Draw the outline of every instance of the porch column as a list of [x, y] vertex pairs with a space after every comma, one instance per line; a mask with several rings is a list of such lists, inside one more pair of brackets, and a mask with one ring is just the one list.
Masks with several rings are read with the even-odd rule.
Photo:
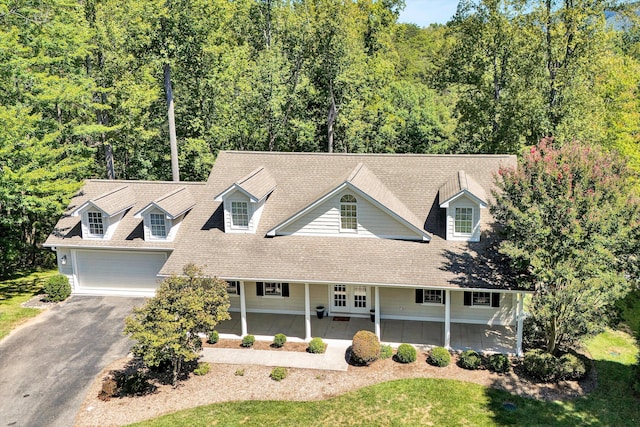
[[311, 327], [310, 306], [309, 283], [304, 283], [305, 289], [305, 341], [311, 341]]
[[451, 349], [450, 342], [450, 337], [451, 333], [450, 328], [450, 312], [451, 298], [451, 294], [450, 290], [445, 290], [445, 314], [444, 337], [444, 348]]
[[375, 325], [375, 333], [379, 340], [380, 340], [381, 336], [380, 319], [380, 304], [379, 291], [379, 287], [374, 287], [375, 296], [374, 298], [375, 317], [374, 315]]
[[517, 292], [517, 305], [516, 318], [517, 322], [516, 343], [516, 356], [521, 357], [523, 353], [522, 351], [523, 331], [523, 321], [524, 315], [523, 308], [524, 292]]
[[247, 327], [246, 307], [246, 303], [245, 290], [244, 281], [240, 281], [240, 300], [241, 322], [241, 336], [243, 337], [248, 334]]

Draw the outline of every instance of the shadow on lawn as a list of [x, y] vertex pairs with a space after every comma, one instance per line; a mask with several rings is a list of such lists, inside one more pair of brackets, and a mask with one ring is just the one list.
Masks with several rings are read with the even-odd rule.
[[38, 294], [42, 293], [42, 288], [47, 280], [48, 276], [41, 277], [37, 277], [30, 279], [24, 279], [34, 273], [32, 272], [28, 272], [24, 273], [19, 273], [4, 281], [0, 282], [0, 301], [9, 299], [27, 293]]
[[627, 425], [634, 424], [640, 417], [640, 400], [633, 395], [630, 386], [632, 366], [620, 363], [605, 361], [595, 361], [596, 374], [598, 381], [595, 390], [585, 396], [561, 401], [549, 401], [524, 398], [492, 387], [487, 389], [488, 405], [493, 415], [494, 422], [498, 425], [557, 425], [561, 426], [572, 425]]

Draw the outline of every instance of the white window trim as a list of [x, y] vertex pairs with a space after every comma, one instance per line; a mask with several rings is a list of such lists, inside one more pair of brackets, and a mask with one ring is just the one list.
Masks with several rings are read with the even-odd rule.
[[[282, 295], [283, 291], [283, 287], [282, 282], [262, 282], [262, 289], [263, 293], [262, 297], [265, 298], [282, 299], [286, 298]], [[268, 295], [267, 296], [266, 289], [268, 283], [278, 285], [279, 289], [279, 295], [272, 294]]]
[[[151, 212], [149, 215], [149, 238], [152, 240], [166, 240], [170, 233], [171, 229], [171, 225], [168, 220], [164, 214], [155, 212]], [[165, 232], [163, 236], [159, 235], [154, 235], [153, 232], [153, 219], [152, 219], [154, 215], [161, 217], [163, 221], [164, 227]]]
[[[227, 295], [230, 297], [240, 297], [240, 294], [238, 293], [239, 287], [239, 281], [233, 280], [226, 280], [225, 282], [229, 285], [226, 287]], [[229, 288], [233, 286], [235, 289], [235, 293], [229, 293]]]
[[[444, 291], [443, 290], [433, 289], [424, 289], [423, 292], [423, 300], [422, 305], [435, 306], [443, 306]], [[439, 292], [440, 294], [440, 300], [439, 302], [425, 301], [424, 300], [425, 297], [427, 292]]]
[[[243, 200], [238, 200], [230, 199], [229, 204], [230, 225], [233, 230], [249, 230], [252, 216], [251, 211], [251, 207], [249, 201]], [[236, 225], [234, 222], [234, 218], [233, 207], [234, 203], [241, 203], [246, 206], [247, 216], [247, 226], [241, 225]]]
[[[357, 198], [351, 194], [344, 194], [340, 196], [339, 207], [339, 217], [340, 225], [339, 229], [341, 233], [357, 233], [358, 231], [359, 220], [358, 219], [359, 212]], [[355, 228], [343, 228], [342, 223], [342, 205], [347, 206], [355, 206]], [[350, 196], [354, 198], [355, 202], [343, 202], [342, 199], [346, 196]]]
[[[474, 232], [474, 228], [475, 208], [472, 206], [468, 206], [462, 205], [464, 206], [455, 206], [453, 212], [453, 235], [461, 237], [469, 237], [473, 236]], [[456, 214], [458, 209], [471, 209], [471, 230], [469, 233], [456, 231]]]
[[[471, 305], [466, 307], [470, 307], [476, 309], [492, 309], [494, 310], [500, 308], [498, 307], [493, 307], [492, 304], [492, 300], [494, 292], [484, 291], [471, 291]], [[488, 293], [489, 295], [489, 304], [487, 305], [478, 305], [474, 304], [474, 295], [472, 295], [476, 293]]]
[[[87, 234], [86, 238], [103, 239], [108, 229], [108, 224], [105, 220], [105, 215], [99, 211], [91, 210], [86, 212], [86, 228]], [[95, 214], [99, 215], [101, 222], [103, 232], [101, 234], [97, 233], [91, 233], [91, 214]]]

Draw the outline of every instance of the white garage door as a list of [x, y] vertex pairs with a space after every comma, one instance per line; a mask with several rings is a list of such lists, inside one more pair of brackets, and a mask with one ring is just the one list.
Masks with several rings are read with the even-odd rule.
[[167, 258], [167, 253], [163, 252], [106, 251], [108, 250], [94, 251], [78, 250], [75, 255], [77, 284], [76, 293], [84, 293], [112, 295], [152, 294], [157, 287], [157, 275]]

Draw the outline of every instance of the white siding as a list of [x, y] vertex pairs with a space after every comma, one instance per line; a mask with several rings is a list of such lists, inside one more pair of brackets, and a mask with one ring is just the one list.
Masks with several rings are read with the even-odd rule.
[[[447, 217], [446, 222], [446, 240], [467, 241], [476, 242], [480, 240], [480, 206], [476, 203], [467, 197], [461, 195], [461, 197], [450, 203], [448, 208], [446, 208], [446, 213]], [[473, 232], [471, 236], [465, 236], [455, 235], [455, 211], [456, 207], [463, 208], [473, 208]]]
[[[151, 209], [145, 213], [143, 217], [144, 237], [145, 241], [173, 241], [178, 230], [184, 215], [181, 216], [173, 220], [166, 218], [166, 214], [158, 209]], [[165, 238], [160, 238], [152, 237], [151, 232], [151, 224], [150, 215], [153, 214], [160, 214], [165, 216], [165, 226], [167, 234]]]
[[418, 234], [361, 196], [355, 195], [357, 202], [357, 214], [358, 226], [357, 233], [350, 231], [340, 232], [340, 199], [345, 193], [339, 193], [313, 209], [291, 224], [281, 230], [281, 234], [306, 235], [324, 235], [345, 236], [398, 238], [421, 239]]
[[[255, 233], [258, 227], [266, 199], [258, 203], [252, 203], [246, 195], [238, 191], [234, 191], [225, 197], [223, 202], [224, 216], [224, 225], [226, 233]], [[232, 228], [232, 219], [231, 206], [233, 201], [247, 202], [249, 220], [248, 227], [245, 229], [241, 228]]]

